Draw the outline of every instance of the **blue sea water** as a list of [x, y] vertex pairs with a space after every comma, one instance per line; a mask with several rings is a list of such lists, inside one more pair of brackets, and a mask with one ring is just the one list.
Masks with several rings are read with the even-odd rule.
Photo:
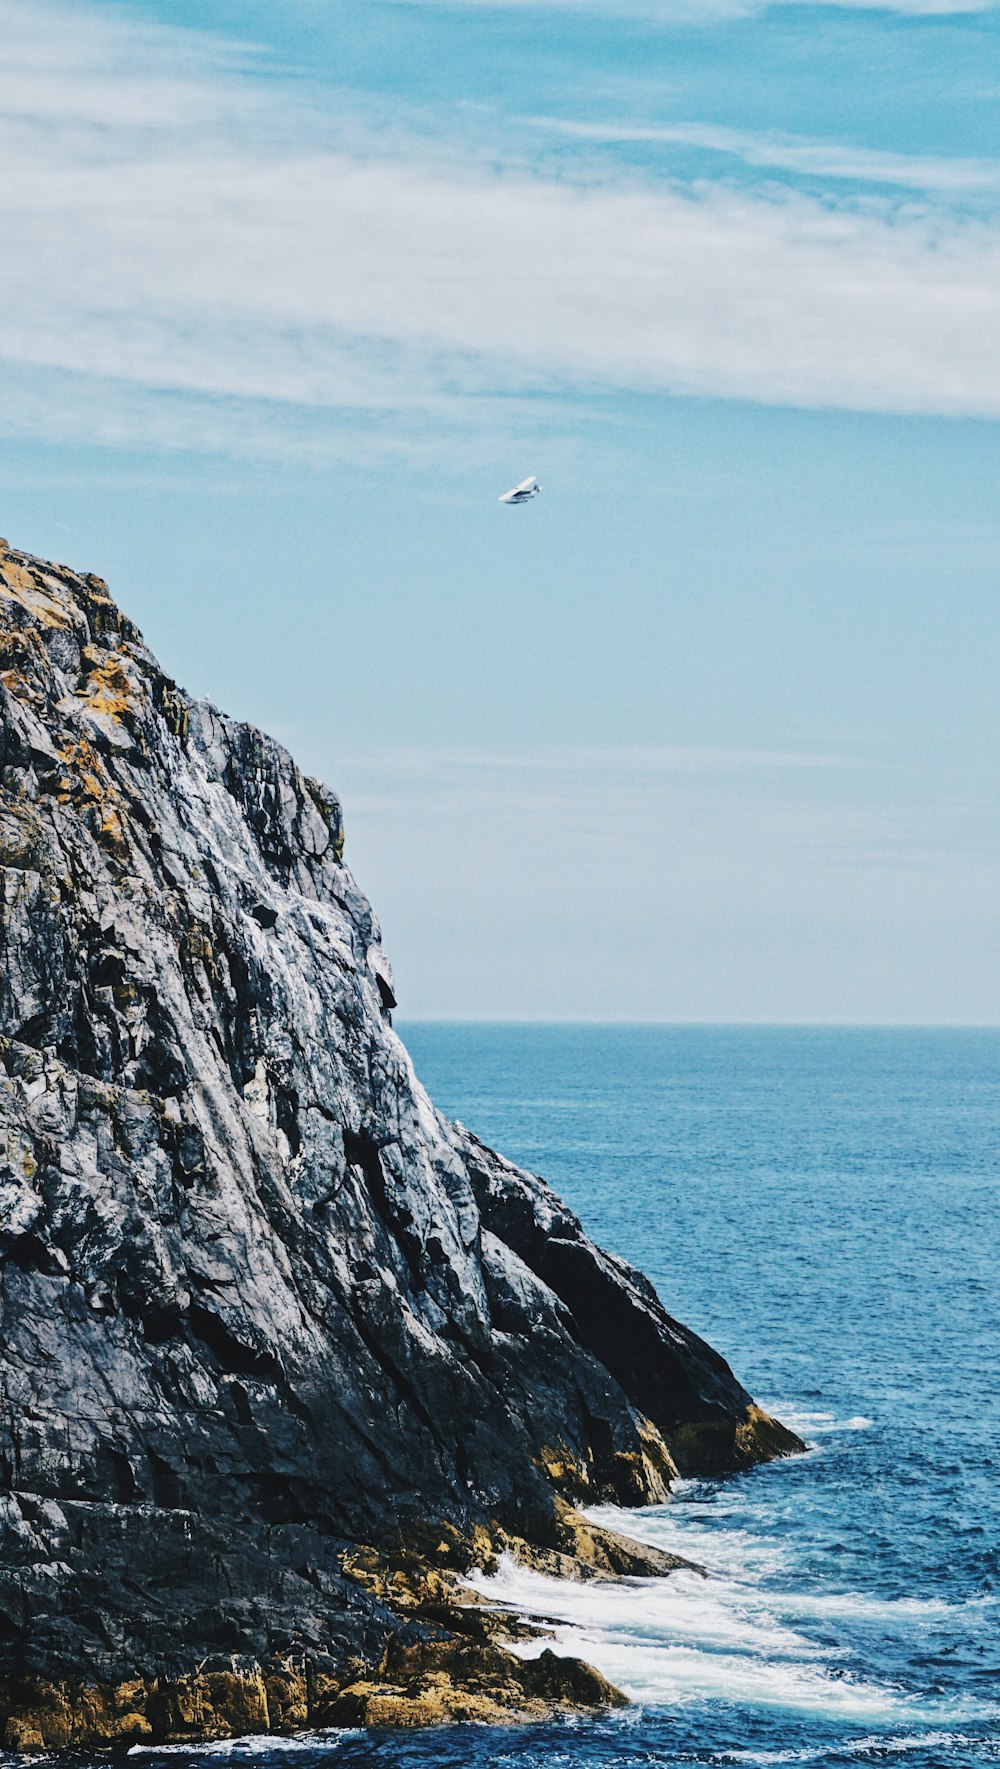
[[727, 1480], [682, 1482], [671, 1504], [638, 1513], [602, 1513], [615, 1525], [700, 1561], [711, 1574], [611, 1587], [563, 1585], [506, 1567], [490, 1587], [495, 1595], [554, 1624], [558, 1646], [595, 1662], [635, 1699], [620, 1715], [498, 1731], [471, 1727], [408, 1735], [347, 1735], [142, 1755], [206, 1763], [219, 1751], [349, 1769], [501, 1765], [511, 1769], [641, 1769], [645, 1766], [906, 1765], [908, 1769], [958, 1769], [1000, 1761], [1000, 1291], [996, 1210], [1000, 1163], [1000, 1031], [421, 1025], [401, 1030], [434, 1101], [511, 1157], [545, 1175], [598, 1239], [648, 1272], [668, 1308], [724, 1352], [755, 1397], [806, 1436], [809, 1454]]

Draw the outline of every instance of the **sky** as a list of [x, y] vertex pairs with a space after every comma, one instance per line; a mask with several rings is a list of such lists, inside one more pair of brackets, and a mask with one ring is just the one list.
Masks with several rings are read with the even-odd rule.
[[[21, 548], [100, 573], [179, 682], [272, 732], [344, 799], [348, 861], [379, 912], [405, 1018], [995, 1023], [1000, 1019], [1000, 6], [982, 0], [313, 0], [0, 1], [0, 532]], [[500, 506], [497, 495], [531, 472], [545, 489], [528, 507]]]

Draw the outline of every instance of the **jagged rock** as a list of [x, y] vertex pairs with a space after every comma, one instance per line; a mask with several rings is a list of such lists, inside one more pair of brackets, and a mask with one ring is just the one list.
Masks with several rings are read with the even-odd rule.
[[[604, 1574], [642, 1569], [642, 1552], [587, 1526], [574, 1505], [608, 1499], [631, 1505], [664, 1497], [675, 1470], [731, 1470], [799, 1447], [796, 1438], [758, 1411], [717, 1353], [667, 1315], [641, 1275], [595, 1247], [542, 1181], [519, 1171], [432, 1108], [390, 1023], [395, 991], [374, 914], [344, 865], [341, 805], [271, 738], [184, 694], [163, 672], [99, 580], [0, 547], [0, 1394], [0, 1702], [11, 1746], [293, 1727], [352, 1707], [379, 1715], [436, 1676], [440, 1712], [459, 1712], [454, 1666], [413, 1661], [387, 1695], [383, 1672], [406, 1627], [434, 1640], [434, 1567], [467, 1565], [503, 1544]], [[505, 1659], [489, 1702], [606, 1699], [584, 1673], [516, 1670]], [[361, 1574], [360, 1550], [382, 1565], [401, 1550], [416, 1554], [415, 1607]]]

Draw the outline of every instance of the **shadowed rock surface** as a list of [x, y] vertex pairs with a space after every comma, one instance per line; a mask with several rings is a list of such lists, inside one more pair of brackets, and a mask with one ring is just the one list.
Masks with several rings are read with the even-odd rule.
[[663, 1498], [674, 1473], [738, 1469], [800, 1445], [756, 1408], [720, 1356], [665, 1313], [645, 1278], [595, 1245], [542, 1181], [513, 1167], [432, 1108], [390, 1023], [394, 989], [374, 915], [344, 864], [341, 806], [272, 739], [178, 690], [97, 579], [11, 551], [0, 544], [0, 1479], [0, 1698], [11, 1744], [285, 1728], [386, 1709], [401, 1688], [413, 1714], [428, 1687], [447, 1691], [476, 1657], [501, 1707], [610, 1700], [586, 1668], [521, 1667], [498, 1647], [463, 1637], [461, 1570], [505, 1548], [557, 1569], [596, 1576], [664, 1569], [669, 1561], [589, 1527], [574, 1507], [607, 1499], [630, 1505]]

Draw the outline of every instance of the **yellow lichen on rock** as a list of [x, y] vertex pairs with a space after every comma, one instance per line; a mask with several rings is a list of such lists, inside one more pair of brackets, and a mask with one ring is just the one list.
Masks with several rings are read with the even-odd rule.
[[119, 792], [108, 777], [100, 757], [92, 744], [84, 737], [65, 743], [58, 755], [67, 771], [57, 781], [56, 792], [59, 803], [76, 806], [99, 843], [118, 860], [127, 859], [130, 849], [120, 812], [121, 800]]
[[627, 1502], [643, 1504], [663, 1502], [668, 1497], [672, 1482], [677, 1476], [678, 1471], [663, 1437], [651, 1422], [640, 1417], [637, 1425], [640, 1449], [628, 1452], [617, 1452], [615, 1456], [616, 1485]]
[[122, 632], [122, 619], [120, 611], [111, 596], [106, 582], [95, 574], [89, 573], [82, 579], [87, 591], [86, 608], [89, 626], [96, 637]]
[[406, 1547], [380, 1551], [369, 1545], [361, 1545], [343, 1556], [343, 1571], [372, 1595], [388, 1605], [395, 1613], [410, 1614], [428, 1606], [471, 1601], [460, 1581], [455, 1560], [465, 1560], [454, 1541], [446, 1539], [443, 1533], [432, 1552], [442, 1560], [447, 1559], [448, 1565], [434, 1564], [422, 1549]]
[[122, 715], [135, 710], [138, 700], [136, 688], [121, 656], [117, 653], [89, 646], [84, 648], [82, 655], [87, 671], [85, 682], [78, 691], [79, 697], [84, 700], [88, 711], [109, 716], [118, 721]]
[[754, 1403], [750, 1403], [746, 1411], [746, 1418], [736, 1426], [735, 1439], [738, 1457], [749, 1462], [779, 1458], [800, 1452], [802, 1447], [799, 1439], [786, 1427]]
[[[677, 1470], [663, 1437], [653, 1424], [640, 1416], [637, 1425], [640, 1449], [616, 1452], [613, 1457], [615, 1488], [624, 1503], [658, 1503], [666, 1499]], [[557, 1493], [564, 1498], [585, 1500], [594, 1487], [593, 1456], [587, 1460], [575, 1455], [562, 1444], [550, 1445], [542, 1446], [535, 1459], [536, 1464]]]
[[151, 1737], [153, 1729], [146, 1712], [149, 1685], [142, 1679], [131, 1679], [119, 1684], [31, 1682], [19, 1685], [0, 1685], [0, 1709], [5, 1715], [2, 1736], [6, 1749], [22, 1752], [39, 1749], [58, 1749], [101, 1742], [132, 1741]]
[[46, 587], [27, 569], [8, 557], [0, 557], [0, 595], [5, 595], [17, 601], [43, 625], [49, 627], [67, 627], [70, 623], [66, 608], [59, 597]]
[[266, 1687], [262, 1668], [256, 1664], [251, 1669], [208, 1672], [173, 1681], [157, 1681], [150, 1690], [147, 1700], [147, 1712], [157, 1738], [177, 1741], [185, 1738], [218, 1739], [245, 1734], [266, 1733], [271, 1729]]
[[57, 753], [68, 771], [58, 782], [57, 793], [60, 803], [67, 803], [75, 797], [100, 803], [111, 790], [100, 759], [92, 745], [83, 737], [72, 739], [64, 744]]
[[563, 1445], [543, 1445], [535, 1459], [537, 1465], [550, 1483], [559, 1491], [582, 1494], [591, 1486], [591, 1471], [586, 1462], [575, 1456]]
[[120, 859], [124, 859], [128, 853], [128, 843], [120, 817], [114, 807], [109, 807], [101, 818], [97, 833], [98, 839]]
[[422, 1726], [457, 1721], [497, 1724], [545, 1717], [554, 1711], [593, 1711], [626, 1705], [626, 1697], [590, 1666], [544, 1649], [537, 1658], [523, 1660], [489, 1641], [441, 1637], [389, 1643], [380, 1666], [336, 1680], [308, 1662], [279, 1661], [266, 1670], [257, 1663], [175, 1679], [134, 1679], [118, 1685], [24, 1683], [18, 1687], [0, 1686], [1, 1741], [6, 1750], [20, 1752], [149, 1740], [178, 1743], [272, 1733], [290, 1733], [308, 1726]]
[[557, 1547], [540, 1546], [512, 1536], [504, 1538], [504, 1547], [518, 1563], [548, 1574], [577, 1581], [598, 1578], [662, 1576], [681, 1567], [702, 1570], [693, 1563], [659, 1549], [624, 1536], [593, 1523], [567, 1502], [557, 1497], [555, 1501]]
[[29, 1752], [46, 1748], [46, 1739], [34, 1718], [29, 1716], [15, 1715], [8, 1718], [5, 1723], [3, 1733], [3, 1744], [6, 1749], [13, 1752]]
[[516, 1169], [430, 1107], [387, 1017], [396, 1001], [373, 910], [343, 867], [340, 801], [267, 736], [178, 691], [96, 578], [7, 551], [0, 555], [0, 715], [5, 768], [0, 843], [5, 1009], [0, 1046], [5, 1172], [3, 1217], [17, 1302], [7, 1310], [0, 1458], [12, 1470], [13, 1605], [5, 1658], [26, 1680], [0, 1689], [0, 1732], [19, 1750], [227, 1737], [357, 1720], [404, 1724], [530, 1716], [622, 1700], [595, 1672], [544, 1651], [526, 1659], [504, 1647], [544, 1648], [546, 1630], [480, 1595], [473, 1568], [495, 1573], [500, 1557], [578, 1581], [665, 1574], [681, 1562], [591, 1524], [576, 1505], [663, 1498], [670, 1475], [675, 1420], [692, 1422], [687, 1472], [727, 1471], [784, 1444], [720, 1359], [664, 1313], [639, 1275], [604, 1255], [540, 1179]]
[[21, 699], [29, 699], [36, 704], [42, 701], [37, 685], [38, 678], [47, 667], [47, 655], [44, 641], [38, 629], [17, 624], [4, 616], [5, 612], [0, 603], [0, 658], [5, 666], [1, 678], [8, 691]]
[[427, 1640], [404, 1646], [391, 1644], [379, 1673], [357, 1679], [341, 1691], [330, 1709], [330, 1721], [338, 1725], [410, 1727], [473, 1722], [493, 1725], [543, 1718], [554, 1711], [589, 1712], [627, 1705], [625, 1697], [597, 1671], [576, 1659], [559, 1656], [546, 1647], [536, 1659], [521, 1659], [499, 1647], [446, 1640]]
[[293, 1733], [306, 1727], [309, 1722], [309, 1694], [307, 1676], [303, 1665], [285, 1661], [274, 1666], [265, 1674], [264, 1683], [270, 1730], [277, 1733]]

